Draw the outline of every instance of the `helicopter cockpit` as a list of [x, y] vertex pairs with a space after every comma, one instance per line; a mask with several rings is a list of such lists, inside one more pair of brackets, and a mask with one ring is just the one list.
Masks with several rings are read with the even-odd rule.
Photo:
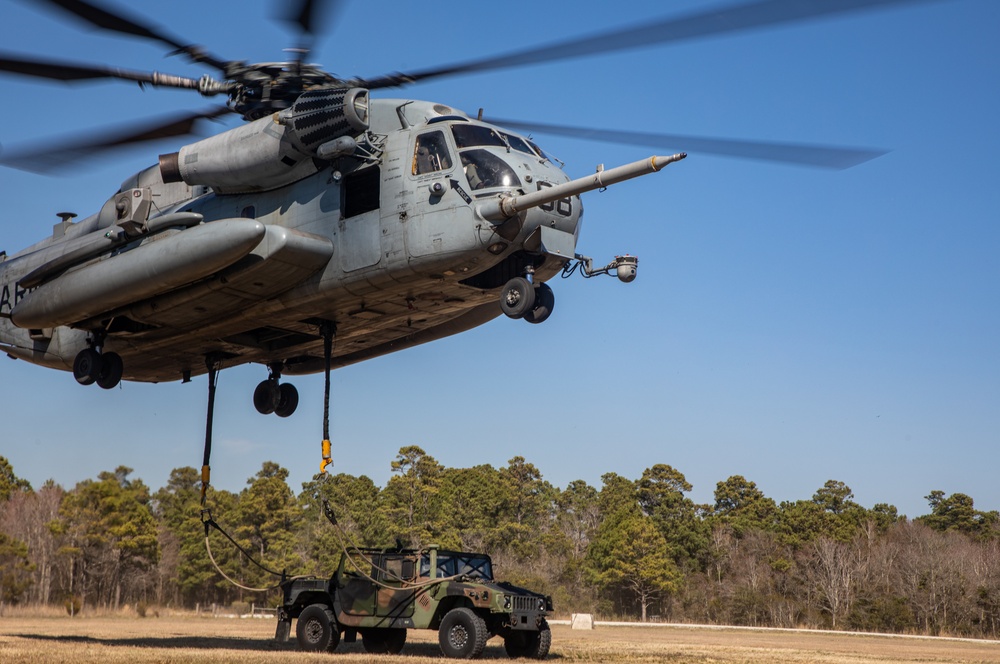
[[[458, 148], [460, 162], [470, 188], [474, 191], [493, 188], [513, 188], [521, 186], [521, 181], [514, 169], [496, 150], [496, 147], [509, 153], [513, 151], [538, 159], [546, 159], [540, 150], [523, 138], [489, 127], [470, 123], [463, 118], [449, 125], [454, 144]], [[432, 131], [417, 137], [413, 160], [413, 174], [418, 175], [450, 169], [452, 165], [452, 157], [449, 151], [444, 131]], [[447, 118], [436, 118], [439, 122]]]
[[470, 187], [475, 190], [497, 187], [519, 187], [521, 183], [515, 172], [503, 159], [484, 148], [497, 147], [505, 149], [509, 153], [512, 149], [535, 157], [539, 156], [524, 139], [488, 127], [464, 123], [455, 123], [450, 127], [456, 145], [460, 151], [459, 156]]

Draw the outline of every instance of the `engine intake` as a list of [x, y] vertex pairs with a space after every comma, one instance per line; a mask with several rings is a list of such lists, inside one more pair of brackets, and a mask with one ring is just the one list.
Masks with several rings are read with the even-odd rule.
[[[160, 156], [160, 171], [164, 182], [184, 182], [188, 184], [209, 186], [221, 193], [238, 193], [269, 190], [290, 184], [315, 173], [320, 169], [313, 159], [320, 156], [322, 146], [343, 137], [356, 137], [368, 129], [368, 91], [361, 88], [327, 88], [304, 92], [290, 108], [220, 134], [183, 147], [178, 152]], [[324, 150], [322, 154], [343, 154], [343, 151]]]

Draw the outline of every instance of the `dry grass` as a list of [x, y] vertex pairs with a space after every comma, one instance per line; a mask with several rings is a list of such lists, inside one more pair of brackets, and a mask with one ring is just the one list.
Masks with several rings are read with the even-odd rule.
[[[266, 619], [221, 619], [208, 616], [164, 615], [160, 617], [141, 619], [124, 615], [70, 618], [56, 615], [7, 615], [0, 619], [0, 663], [9, 664], [24, 662], [57, 662], [110, 664], [141, 662], [237, 662], [241, 664], [270, 664], [292, 662], [411, 664], [446, 661], [439, 653], [434, 632], [411, 631], [403, 654], [395, 657], [366, 655], [359, 644], [341, 644], [336, 655], [305, 655], [292, 644], [282, 646], [273, 641], [274, 621]], [[551, 659], [569, 662], [605, 662], [699, 664], [773, 664], [975, 663], [1000, 662], [1000, 645], [944, 640], [738, 630], [705, 630], [670, 627], [652, 628], [604, 627], [585, 632], [554, 625]], [[507, 659], [500, 639], [489, 641], [484, 659]]]

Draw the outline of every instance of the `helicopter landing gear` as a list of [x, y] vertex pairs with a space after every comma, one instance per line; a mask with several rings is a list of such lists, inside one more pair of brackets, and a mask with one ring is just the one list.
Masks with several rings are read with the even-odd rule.
[[530, 323], [537, 324], [545, 321], [550, 315], [554, 307], [554, 294], [551, 288], [545, 283], [533, 284], [525, 277], [516, 277], [507, 282], [501, 293], [500, 307], [508, 317], [515, 319], [522, 318]]
[[530, 323], [535, 324], [544, 322], [551, 314], [554, 307], [555, 296], [552, 290], [546, 283], [541, 283], [535, 286], [534, 301], [534, 307], [524, 315], [524, 320]]
[[90, 385], [96, 382], [102, 389], [112, 389], [120, 383], [123, 375], [123, 359], [115, 352], [103, 353], [96, 347], [84, 349], [78, 353], [74, 361], [73, 370], [74, 377], [80, 385]]
[[270, 365], [271, 376], [257, 386], [253, 395], [253, 403], [258, 412], [265, 415], [273, 413], [282, 418], [288, 417], [294, 413], [297, 408], [299, 400], [298, 390], [290, 383], [279, 384], [281, 364]]
[[504, 314], [513, 319], [523, 318], [534, 306], [535, 294], [532, 283], [526, 277], [515, 277], [506, 283], [501, 294], [500, 304]]

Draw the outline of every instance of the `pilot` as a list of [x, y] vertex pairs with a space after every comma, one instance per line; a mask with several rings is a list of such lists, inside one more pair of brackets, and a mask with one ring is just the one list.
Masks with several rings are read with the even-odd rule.
[[432, 157], [428, 148], [423, 145], [417, 146], [416, 155], [415, 174], [420, 174], [434, 171], [435, 170]]
[[476, 164], [464, 153], [460, 155], [466, 176], [470, 186], [473, 189], [482, 189], [485, 185], [479, 176]]

